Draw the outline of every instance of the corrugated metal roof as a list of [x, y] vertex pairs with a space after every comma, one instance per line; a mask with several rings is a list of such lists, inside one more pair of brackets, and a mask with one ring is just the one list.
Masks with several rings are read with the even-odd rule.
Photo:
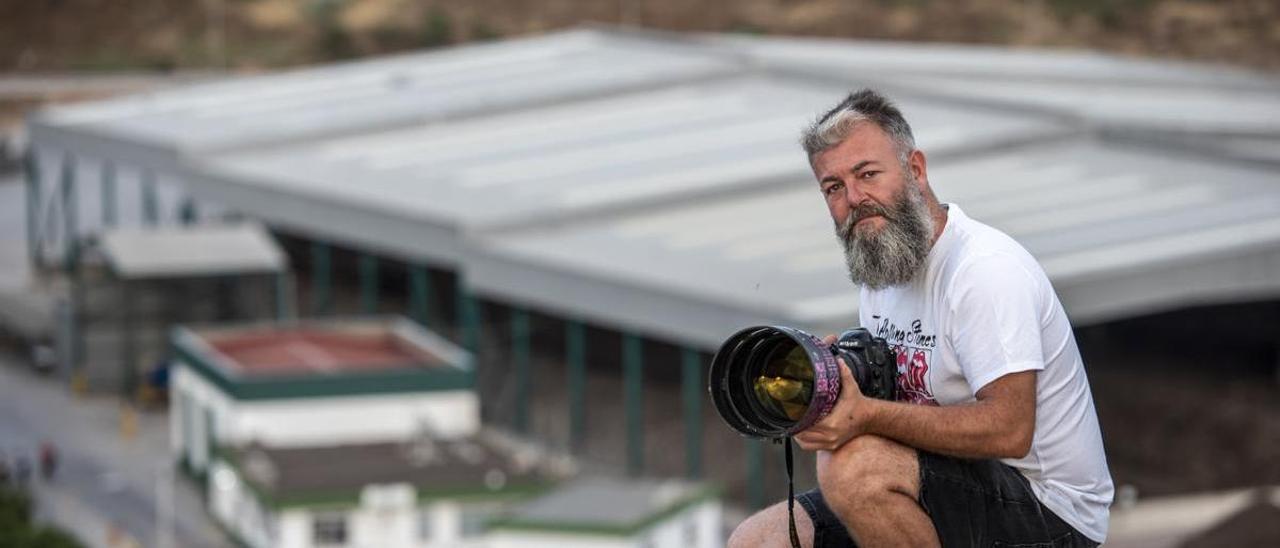
[[[1241, 71], [1084, 53], [1003, 50], [999, 48], [749, 37], [703, 37], [666, 45], [650, 36], [594, 30], [262, 77], [57, 112], [35, 121], [54, 143], [144, 160], [147, 153], [185, 151], [193, 157], [177, 159], [197, 196], [322, 239], [423, 261], [454, 264], [480, 293], [710, 348], [742, 324], [778, 321], [829, 332], [853, 322], [857, 303], [796, 137], [805, 123], [855, 85], [881, 86], [901, 104], [931, 162], [931, 179], [941, 197], [1018, 238], [1041, 260], [1076, 321], [1085, 323], [1206, 300], [1232, 300], [1280, 293], [1280, 167], [1268, 147], [1280, 138], [1280, 90], [1275, 79]], [[97, 148], [105, 139], [129, 149]]]
[[[418, 259], [454, 262], [467, 232], [574, 220], [745, 189], [789, 183], [808, 176], [809, 168], [796, 143], [800, 130], [818, 110], [847, 90], [822, 83], [782, 80], [767, 74], [757, 74], [481, 118], [326, 140], [256, 152], [222, 155], [197, 165], [189, 172], [193, 193], [274, 223], [361, 243]], [[916, 114], [918, 143], [946, 155], [1066, 133], [1069, 129], [1048, 119], [987, 109], [954, 109], [936, 101], [904, 97], [902, 103]], [[317, 207], [331, 208], [335, 215], [315, 215]], [[294, 204], [281, 204], [284, 195], [294, 197]]]
[[722, 56], [672, 43], [586, 29], [523, 39], [296, 70], [278, 74], [254, 76], [42, 111], [29, 124], [35, 146], [70, 147], [89, 155], [125, 155], [133, 163], [164, 169], [172, 167], [175, 155], [292, 141], [381, 127], [388, 127], [603, 94], [621, 90], [712, 76], [738, 70], [739, 65]]
[[[972, 217], [1006, 231], [1039, 258], [1075, 321], [1085, 323], [1198, 302], [1280, 292], [1280, 186], [1273, 171], [1085, 141], [1047, 144], [980, 157], [931, 164], [930, 180], [941, 200], [957, 203]], [[738, 328], [752, 323], [783, 323], [831, 333], [856, 322], [857, 292], [847, 279], [829, 216], [812, 182], [797, 180], [794, 185], [590, 223], [486, 237], [466, 262], [468, 278], [476, 289], [503, 298], [712, 347]]]
[[1205, 131], [1280, 135], [1280, 78], [1239, 69], [1182, 62], [1130, 58], [1090, 52], [1019, 49], [991, 46], [853, 41], [805, 38], [705, 35], [706, 42], [747, 57], [767, 67], [832, 76], [843, 74], [883, 87], [952, 97], [958, 100], [987, 102], [1060, 113], [1103, 127], [1149, 128], [1170, 131]]
[[1215, 88], [1250, 89], [1274, 87], [1280, 83], [1276, 77], [1239, 68], [1125, 56], [1091, 51], [945, 43], [924, 43], [732, 34], [703, 34], [698, 37], [702, 42], [771, 67], [803, 67], [833, 71], [856, 69], [862, 77], [894, 78], [900, 75], [920, 75], [980, 77], [992, 80], [1034, 80], [1064, 82], [1090, 82], [1109, 86], [1128, 84], [1178, 86], [1207, 86]]

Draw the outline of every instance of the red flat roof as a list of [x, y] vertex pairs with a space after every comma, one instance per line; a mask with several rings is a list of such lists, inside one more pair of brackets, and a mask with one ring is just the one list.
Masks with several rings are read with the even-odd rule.
[[295, 328], [266, 328], [254, 330], [247, 329], [206, 335], [205, 340], [214, 350], [226, 358], [240, 371], [252, 374], [293, 374], [364, 371], [440, 365], [443, 361], [421, 348], [403, 339], [390, 330], [364, 328], [353, 330], [334, 328], [299, 327]]

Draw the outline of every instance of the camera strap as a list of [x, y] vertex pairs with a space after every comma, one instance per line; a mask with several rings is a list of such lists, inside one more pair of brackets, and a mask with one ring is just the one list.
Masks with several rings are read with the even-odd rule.
[[795, 498], [794, 493], [793, 470], [793, 452], [791, 438], [787, 437], [785, 441], [785, 449], [784, 449], [788, 488], [788, 497], [787, 504], [789, 535], [792, 548], [801, 548], [795, 520], [794, 507]]

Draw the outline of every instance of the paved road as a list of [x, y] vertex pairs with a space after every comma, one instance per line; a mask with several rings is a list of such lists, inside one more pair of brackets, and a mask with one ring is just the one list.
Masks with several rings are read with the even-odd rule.
[[40, 516], [66, 527], [91, 545], [103, 546], [112, 526], [148, 547], [170, 543], [157, 541], [157, 497], [166, 500], [160, 508], [173, 518], [159, 517], [162, 523], [173, 523], [174, 547], [220, 547], [229, 545], [209, 519], [195, 487], [176, 475], [168, 455], [167, 414], [154, 412], [140, 415], [137, 435], [127, 440], [120, 433], [120, 408], [115, 398], [103, 396], [76, 397], [50, 379], [29, 371], [9, 356], [0, 355], [0, 449], [10, 461], [21, 453], [32, 459], [42, 439], [56, 443], [61, 461], [57, 475], [52, 482], [33, 481], [32, 486], [37, 497]]
[[[113, 528], [138, 540], [143, 546], [220, 547], [229, 545], [208, 517], [194, 487], [175, 476], [168, 454], [167, 413], [154, 412], [140, 415], [136, 436], [128, 440], [121, 437], [119, 400], [111, 396], [75, 397], [53, 378], [38, 376], [12, 355], [0, 351], [0, 452], [10, 461], [21, 453], [33, 460], [40, 442], [47, 439], [57, 444], [62, 462], [57, 476], [52, 483], [36, 482], [31, 485], [38, 499], [38, 515], [73, 532], [91, 546], [106, 546], [108, 531]], [[23, 188], [17, 175], [0, 176], [0, 290], [27, 287], [30, 272], [27, 268]], [[157, 536], [157, 497], [167, 501], [159, 507], [174, 518], [160, 518], [163, 523], [174, 523], [174, 543]]]

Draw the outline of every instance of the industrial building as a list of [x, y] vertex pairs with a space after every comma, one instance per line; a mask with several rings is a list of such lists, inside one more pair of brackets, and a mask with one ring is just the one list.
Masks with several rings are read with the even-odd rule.
[[[478, 353], [476, 375], [501, 379], [481, 400], [513, 416], [517, 431], [529, 431], [531, 393], [557, 384], [566, 446], [582, 453], [595, 400], [619, 402], [619, 420], [603, 419], [620, 435], [627, 470], [638, 476], [652, 471], [652, 454], [680, 453], [683, 473], [742, 485], [754, 505], [763, 499], [747, 479], [762, 475], [764, 445], [708, 445], [703, 398], [706, 355], [734, 330], [750, 324], [787, 324], [825, 334], [855, 322], [857, 304], [796, 136], [807, 121], [853, 87], [874, 86], [898, 100], [930, 162], [930, 180], [941, 198], [1015, 237], [1042, 262], [1076, 327], [1197, 305], [1276, 299], [1280, 286], [1280, 82], [1244, 71], [1088, 53], [1021, 51], [998, 48], [713, 35], [673, 35], [616, 29], [588, 28], [530, 38], [256, 76], [46, 111], [30, 119], [29, 235], [36, 264], [76, 263], [77, 241], [114, 225], [160, 226], [195, 208], [202, 223], [239, 215], [262, 222], [286, 243], [299, 270], [299, 309], [303, 316], [328, 314], [343, 287], [373, 312], [393, 293], [408, 315]], [[660, 411], [680, 415], [680, 429], [659, 428], [667, 444], [646, 438], [655, 395], [643, 383], [654, 372], [680, 379]], [[552, 332], [563, 364], [553, 380], [535, 370], [530, 355], [535, 332]], [[622, 390], [602, 396], [588, 391], [588, 371], [608, 365]], [[602, 330], [616, 335], [610, 359], [592, 354]], [[678, 349], [661, 360], [651, 359], [655, 342]], [[87, 207], [77, 196], [100, 193], [102, 208]], [[702, 465], [709, 455], [728, 463], [711, 472]], [[353, 271], [346, 286], [333, 272]]]

